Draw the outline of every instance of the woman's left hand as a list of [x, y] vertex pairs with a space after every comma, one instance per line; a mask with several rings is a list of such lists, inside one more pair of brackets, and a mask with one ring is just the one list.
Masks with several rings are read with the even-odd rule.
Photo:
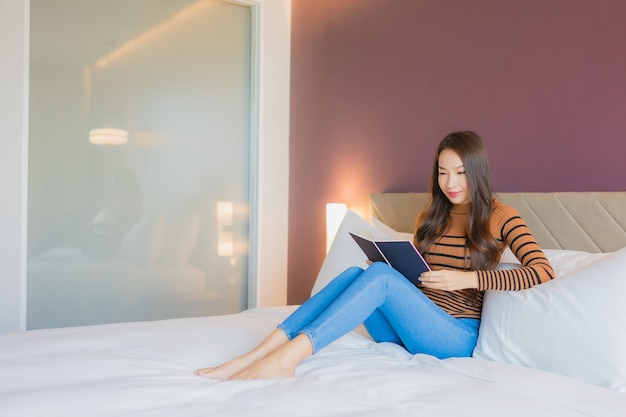
[[435, 270], [437, 271], [428, 271], [421, 274], [420, 279], [422, 286], [429, 288], [444, 290], [448, 291], [465, 289], [470, 288], [478, 288], [478, 280], [477, 273], [473, 271]]

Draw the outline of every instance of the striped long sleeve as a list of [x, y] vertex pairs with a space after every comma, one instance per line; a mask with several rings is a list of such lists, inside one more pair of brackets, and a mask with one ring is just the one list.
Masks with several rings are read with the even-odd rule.
[[555, 274], [548, 260], [535, 240], [525, 222], [513, 208], [505, 205], [498, 205], [493, 216], [494, 235], [506, 243], [524, 267], [510, 270], [478, 271], [479, 290], [493, 289], [498, 290], [519, 290], [526, 289], [554, 278]]
[[[490, 222], [490, 231], [495, 237], [508, 245], [522, 264], [521, 268], [504, 271], [477, 271], [479, 289], [467, 289], [455, 291], [446, 291], [420, 287], [423, 292], [436, 304], [445, 311], [458, 318], [473, 318], [480, 319], [484, 290], [490, 289], [507, 290], [518, 290], [528, 288], [554, 278], [552, 267], [536, 242], [527, 226], [515, 209], [509, 206], [496, 202]], [[452, 269], [466, 271], [470, 270], [469, 252], [466, 246], [466, 232], [469, 206], [453, 207], [450, 215], [452, 220], [449, 228], [443, 236], [434, 243], [424, 256], [433, 269]]]

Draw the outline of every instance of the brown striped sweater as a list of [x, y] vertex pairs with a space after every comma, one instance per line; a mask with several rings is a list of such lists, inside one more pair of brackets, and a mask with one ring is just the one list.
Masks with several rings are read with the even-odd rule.
[[[555, 274], [548, 260], [535, 240], [525, 222], [514, 208], [496, 201], [490, 221], [491, 233], [499, 240], [506, 243], [522, 264], [521, 268], [509, 270], [478, 271], [478, 289], [467, 289], [451, 291], [437, 290], [424, 287], [419, 287], [434, 303], [454, 317], [480, 319], [484, 294], [484, 290], [519, 290], [528, 288], [554, 278]], [[465, 247], [469, 205], [453, 206], [450, 213], [452, 221], [450, 227], [445, 234], [435, 242], [424, 256], [433, 270], [442, 269], [470, 271], [469, 250]]]

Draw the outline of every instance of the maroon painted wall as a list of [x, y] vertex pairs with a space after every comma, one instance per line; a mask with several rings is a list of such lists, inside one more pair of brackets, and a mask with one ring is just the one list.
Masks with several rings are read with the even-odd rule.
[[343, 201], [367, 216], [368, 194], [387, 191], [427, 191], [434, 150], [439, 140], [451, 130], [473, 129], [484, 138], [490, 157], [495, 191], [553, 191], [626, 190], [626, 0], [292, 0], [292, 43], [288, 303], [300, 303], [307, 298], [325, 254], [325, 203]]

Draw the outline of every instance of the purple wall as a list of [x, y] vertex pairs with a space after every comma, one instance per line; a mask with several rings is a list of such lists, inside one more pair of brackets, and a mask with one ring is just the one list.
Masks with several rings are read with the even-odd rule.
[[451, 130], [470, 129], [479, 133], [488, 145], [495, 191], [551, 191], [626, 190], [626, 1], [616, 0], [340, 0], [292, 0], [292, 45], [288, 302], [298, 304], [307, 298], [325, 254], [325, 203], [343, 201], [367, 216], [368, 194], [386, 191], [427, 191], [436, 144]]

